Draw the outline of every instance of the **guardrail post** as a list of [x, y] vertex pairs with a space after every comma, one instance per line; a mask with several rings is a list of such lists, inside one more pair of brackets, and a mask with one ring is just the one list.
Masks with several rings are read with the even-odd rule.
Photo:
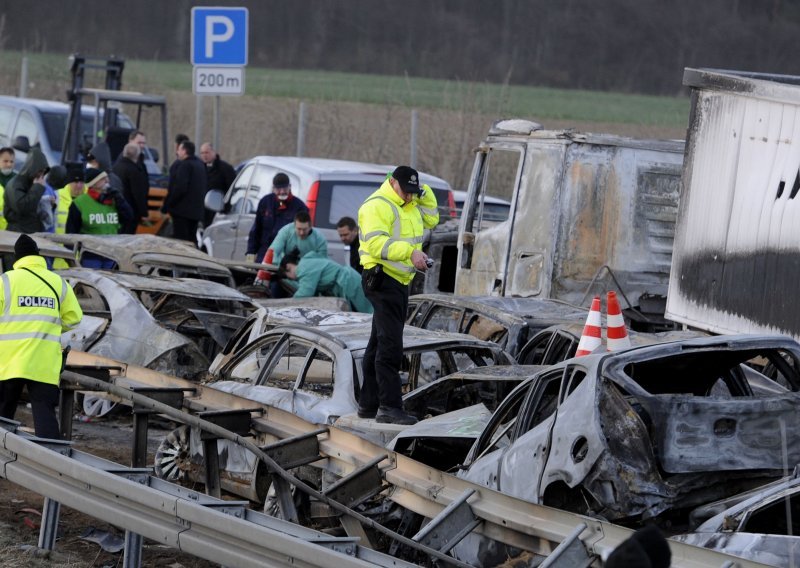
[[42, 523], [40, 529], [38, 544], [38, 548], [49, 550], [54, 549], [57, 536], [57, 531], [60, 512], [60, 503], [45, 496], [43, 507], [42, 516]]
[[123, 553], [123, 568], [140, 568], [142, 559], [142, 553], [143, 539], [141, 535], [126, 530]]

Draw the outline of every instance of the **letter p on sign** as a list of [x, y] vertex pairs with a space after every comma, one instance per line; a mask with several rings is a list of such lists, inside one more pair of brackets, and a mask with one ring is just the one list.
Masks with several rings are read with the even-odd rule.
[[[234, 33], [234, 24], [232, 20], [226, 16], [210, 16], [206, 18], [205, 43], [205, 49], [204, 56], [210, 59], [214, 59], [214, 47], [216, 43], [222, 43], [226, 42], [232, 38]], [[223, 29], [222, 33], [216, 33], [215, 29]]]
[[248, 8], [194, 7], [192, 11], [191, 40], [191, 63], [196, 66], [204, 65], [209, 66], [243, 66], [247, 65], [248, 39]]

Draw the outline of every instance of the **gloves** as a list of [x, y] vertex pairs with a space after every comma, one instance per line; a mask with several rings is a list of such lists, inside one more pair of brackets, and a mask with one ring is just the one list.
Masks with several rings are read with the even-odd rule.
[[255, 254], [246, 254], [245, 257], [245, 261], [248, 263], [254, 263], [255, 261]]
[[[262, 263], [268, 264], [272, 264], [274, 256], [274, 250], [270, 248], [267, 251], [263, 259], [262, 258]], [[259, 270], [256, 278], [261, 281], [269, 281], [271, 278], [271, 273], [265, 270]]]

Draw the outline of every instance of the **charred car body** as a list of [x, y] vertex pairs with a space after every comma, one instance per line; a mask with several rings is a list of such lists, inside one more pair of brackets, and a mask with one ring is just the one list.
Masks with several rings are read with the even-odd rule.
[[[315, 423], [332, 423], [340, 416], [356, 412], [359, 389], [363, 381], [361, 363], [369, 338], [370, 325], [362, 323], [337, 326], [329, 328], [292, 325], [276, 327], [252, 341], [215, 369], [216, 380], [208, 386], [282, 409]], [[512, 358], [496, 345], [467, 335], [431, 332], [407, 326], [404, 337], [404, 361], [400, 374], [408, 392], [441, 376], [472, 367], [512, 363]], [[253, 500], [264, 501], [269, 481], [257, 467], [259, 463], [252, 454], [236, 446], [219, 445], [222, 488]], [[187, 476], [193, 479], [203, 479], [202, 442], [189, 438], [187, 428], [180, 428], [165, 439], [156, 456], [156, 473], [168, 479], [179, 479]]]
[[725, 500], [709, 504], [692, 512], [692, 520], [706, 519], [690, 533], [676, 536], [672, 539], [685, 543], [725, 552], [774, 566], [793, 566], [800, 555], [800, 489], [800, 478], [796, 467], [794, 473], [786, 478]]
[[255, 307], [247, 296], [226, 286], [213, 282], [76, 268], [58, 272], [72, 285], [84, 313], [84, 320], [66, 335], [69, 344], [76, 349], [192, 379], [203, 378], [207, 373], [209, 361]]
[[66, 245], [73, 249], [74, 257], [80, 262], [81, 256], [88, 252], [114, 261], [120, 271], [151, 275], [208, 280], [231, 286], [235, 285], [230, 269], [223, 264], [181, 241], [152, 235], [105, 235], [101, 236], [77, 234], [44, 234], [40, 236], [55, 242]]
[[[787, 338], [740, 336], [722, 337], [682, 341], [572, 359], [541, 372], [521, 384], [502, 402], [468, 454], [461, 477], [527, 500], [618, 521], [643, 519], [690, 508], [747, 489], [784, 474], [780, 422], [785, 422], [789, 463], [800, 462], [799, 429], [800, 345]], [[424, 427], [423, 421], [411, 428]]]
[[439, 294], [420, 294], [409, 298], [407, 323], [424, 329], [463, 333], [467, 333], [483, 340], [495, 342], [516, 358], [519, 351], [537, 331], [555, 324], [585, 321], [588, 310], [556, 300], [529, 298], [491, 297], [487, 296], [464, 297]]
[[[76, 263], [73, 252], [38, 235], [30, 235], [36, 243], [42, 256], [49, 259], [57, 258], [61, 259], [69, 266], [75, 266]], [[6, 262], [13, 262], [14, 250], [14, 246], [21, 233], [7, 230], [2, 230], [0, 233], [0, 272], [5, 272], [12, 269], [12, 265], [6, 266]]]

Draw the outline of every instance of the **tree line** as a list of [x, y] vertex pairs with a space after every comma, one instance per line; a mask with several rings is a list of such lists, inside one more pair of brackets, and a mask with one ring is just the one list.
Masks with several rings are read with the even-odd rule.
[[0, 14], [0, 49], [69, 53], [77, 51], [90, 56], [189, 61], [190, 16], [192, 5], [243, 6], [249, 9], [249, 64], [262, 67], [327, 70], [454, 79], [472, 81], [670, 95], [680, 92], [683, 67], [708, 67], [783, 74], [800, 74], [797, 54], [800, 41], [800, 0], [423, 0], [216, 0], [200, 3], [188, 0], [119, 2], [103, 0], [38, 0], [32, 3], [7, 2]]

